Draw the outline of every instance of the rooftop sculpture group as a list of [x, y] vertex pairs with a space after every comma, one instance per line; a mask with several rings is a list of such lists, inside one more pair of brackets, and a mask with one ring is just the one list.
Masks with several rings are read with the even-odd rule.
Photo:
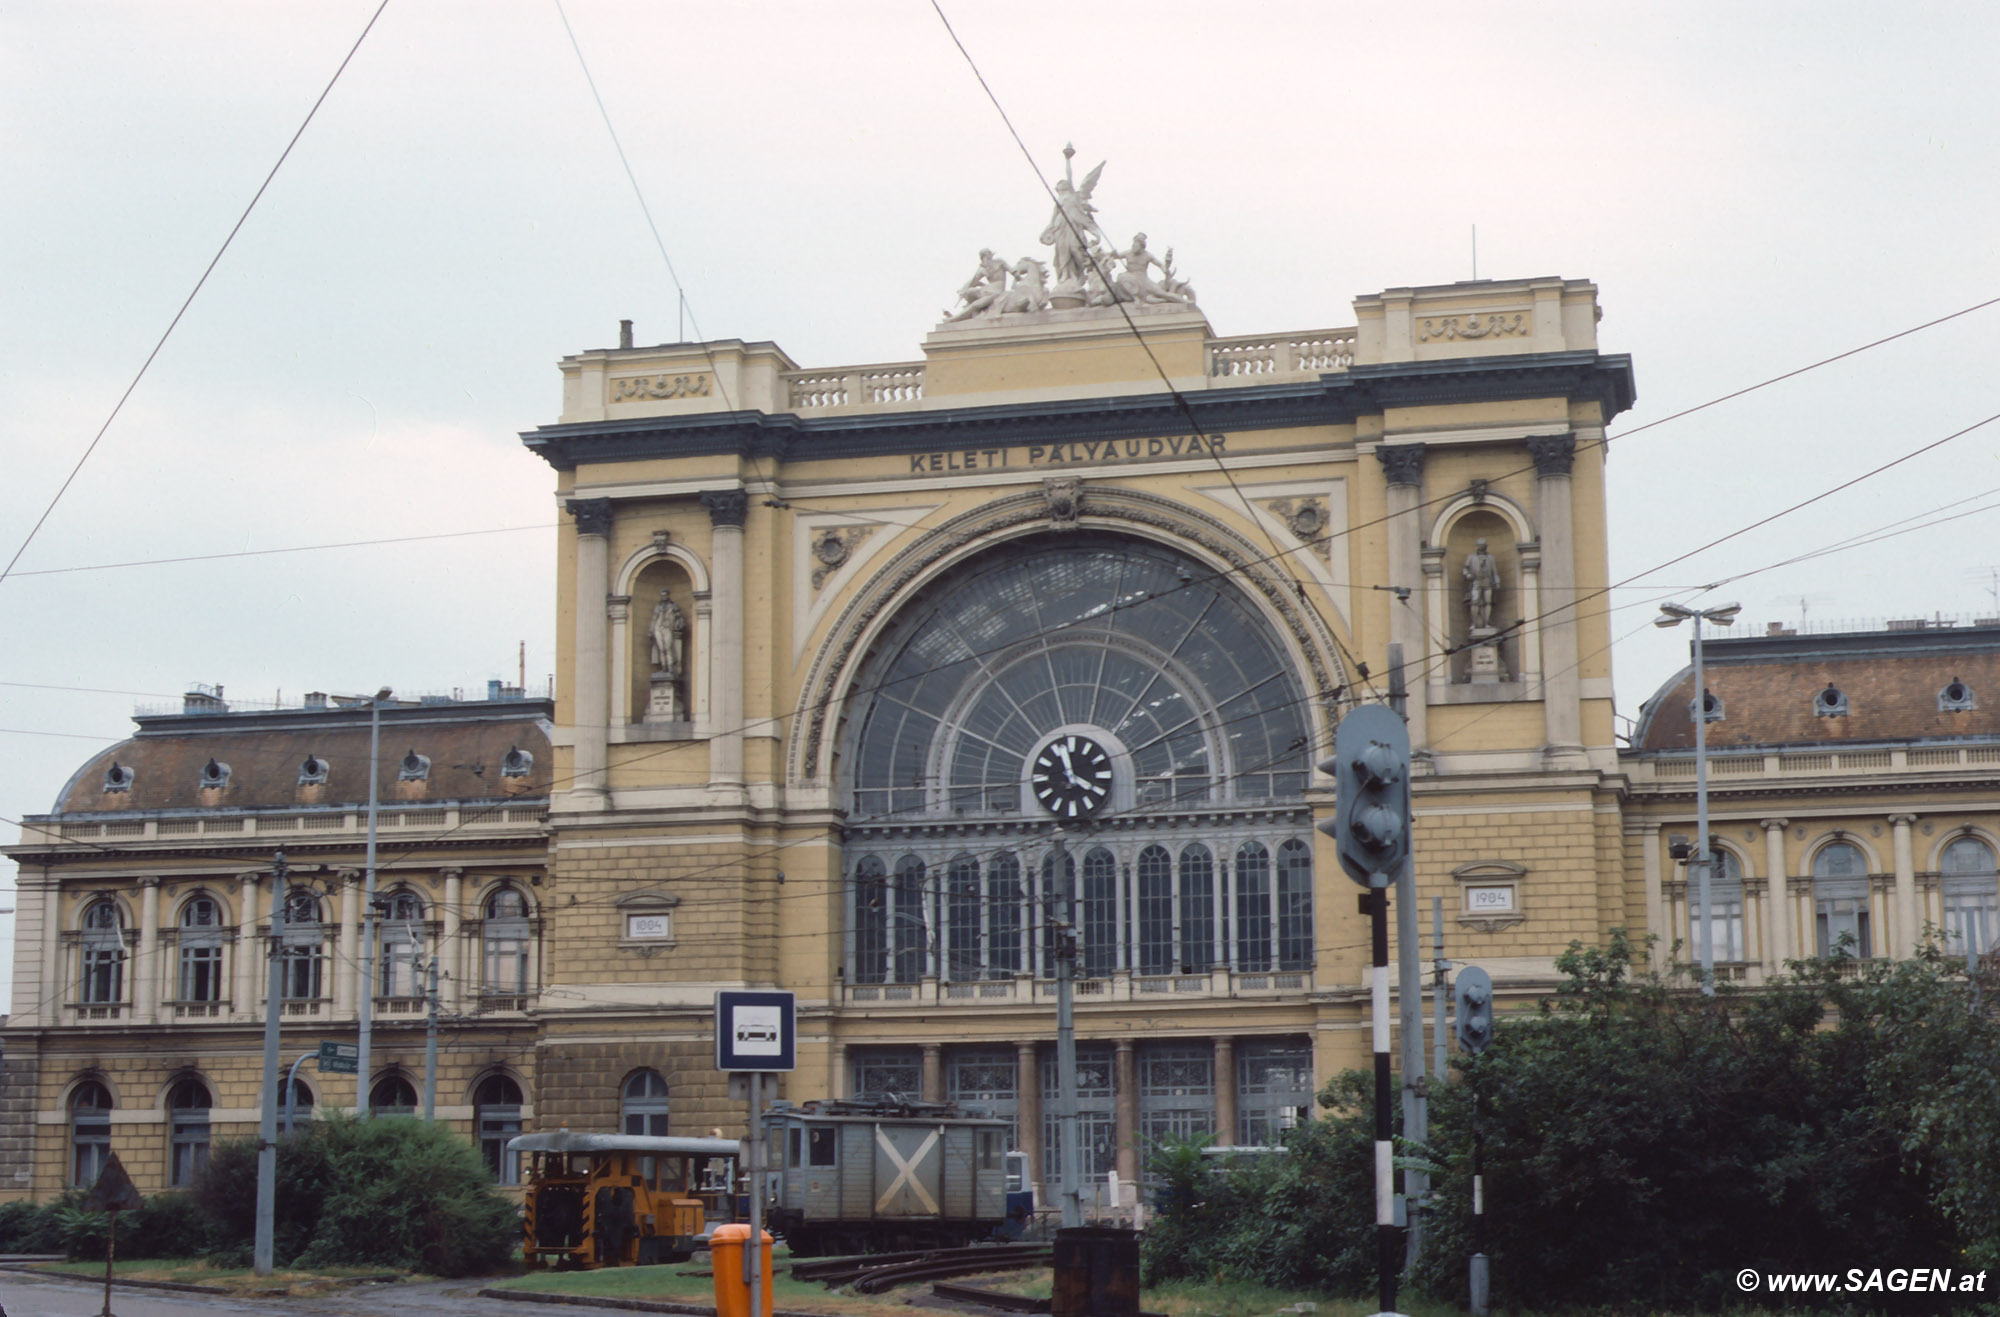
[[983, 248], [978, 269], [958, 291], [958, 309], [945, 313], [946, 324], [1038, 311], [1112, 306], [1116, 303], [1196, 306], [1194, 289], [1174, 273], [1172, 248], [1161, 259], [1147, 247], [1147, 235], [1141, 231], [1124, 250], [1109, 238], [1097, 221], [1092, 196], [1105, 164], [1101, 162], [1077, 185], [1071, 173], [1074, 146], [1065, 146], [1065, 176], [1055, 184], [1055, 209], [1039, 240], [1051, 253], [1055, 284], [1049, 285], [1050, 265], [1029, 256], [1011, 264]]

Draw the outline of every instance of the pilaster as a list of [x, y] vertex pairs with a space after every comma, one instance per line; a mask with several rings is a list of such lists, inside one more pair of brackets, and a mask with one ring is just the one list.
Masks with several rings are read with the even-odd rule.
[[1234, 1146], [1238, 1141], [1238, 1107], [1233, 1037], [1219, 1036], [1214, 1041], [1215, 1140], [1218, 1144]]
[[439, 948], [441, 980], [440, 991], [442, 1010], [457, 1013], [463, 1008], [467, 960], [477, 958], [468, 956], [469, 949], [461, 935], [463, 923], [462, 903], [463, 869], [452, 867], [443, 869], [444, 893], [440, 911], [440, 944]]
[[[1429, 655], [1423, 613], [1425, 601], [1420, 517], [1422, 479], [1426, 450], [1422, 443], [1379, 446], [1375, 451], [1386, 478], [1388, 584], [1394, 592], [1389, 601], [1389, 641], [1401, 644], [1407, 669], [1413, 669]], [[1412, 750], [1428, 748], [1425, 680], [1410, 683], [1405, 711]]]
[[1536, 469], [1540, 557], [1541, 635], [1546, 751], [1553, 767], [1587, 767], [1581, 744], [1581, 688], [1576, 610], [1575, 553], [1571, 478], [1575, 445], [1573, 434], [1532, 438], [1527, 443]]
[[1114, 1046], [1115, 1137], [1116, 1141], [1115, 1167], [1120, 1184], [1135, 1184], [1138, 1179], [1139, 1100], [1135, 1045], [1130, 1038], [1117, 1040]]
[[573, 740], [573, 777], [568, 791], [578, 808], [603, 810], [610, 803], [606, 783], [608, 705], [607, 696], [609, 566], [608, 541], [613, 515], [611, 499], [572, 499], [564, 507], [575, 519], [577, 531], [574, 652], [575, 668], [572, 680]]
[[1017, 1042], [1017, 1143], [1027, 1160], [1027, 1177], [1034, 1189], [1037, 1205], [1045, 1199], [1044, 1187], [1042, 1129], [1042, 1089], [1037, 1045], [1033, 1042]]
[[741, 489], [703, 491], [700, 498], [710, 513], [713, 539], [711, 554], [713, 623], [711, 660], [712, 720], [710, 731], [710, 775], [712, 784], [740, 785], [743, 780], [744, 712], [743, 708], [745, 636], [744, 529], [747, 518], [747, 494]]
[[1786, 962], [1794, 957], [1794, 917], [1791, 905], [1784, 851], [1784, 832], [1790, 821], [1785, 818], [1768, 818], [1760, 821], [1765, 833], [1765, 865], [1768, 878], [1768, 916], [1770, 968], [1772, 973], [1782, 973]]
[[140, 880], [141, 906], [137, 948], [132, 967], [132, 999], [135, 1017], [140, 1024], [158, 1023], [161, 973], [159, 950], [159, 896], [160, 878], [149, 874]]
[[1908, 812], [1888, 815], [1893, 831], [1896, 925], [1894, 946], [1896, 955], [1907, 958], [1916, 956], [1920, 933], [1911, 828], [1917, 816]]

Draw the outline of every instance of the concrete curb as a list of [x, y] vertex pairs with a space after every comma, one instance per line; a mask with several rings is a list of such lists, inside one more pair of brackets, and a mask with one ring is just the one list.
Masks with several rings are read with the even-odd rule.
[[[484, 1288], [475, 1292], [481, 1297], [511, 1301], [605, 1308], [617, 1310], [677, 1314], [687, 1317], [717, 1317], [717, 1308], [709, 1306], [662, 1301], [569, 1295], [546, 1292]], [[799, 1310], [773, 1309], [773, 1317], [836, 1317], [832, 1314]]]

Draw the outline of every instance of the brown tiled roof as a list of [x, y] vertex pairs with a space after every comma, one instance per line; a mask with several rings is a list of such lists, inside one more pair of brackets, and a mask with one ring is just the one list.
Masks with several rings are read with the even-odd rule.
[[[1704, 648], [1707, 689], [1723, 701], [1723, 719], [1707, 726], [1710, 747], [1929, 740], [1973, 736], [2000, 736], [2000, 628], [1930, 632], [1760, 638], [1744, 641], [1710, 641]], [[1645, 705], [1633, 747], [1640, 751], [1693, 749], [1692, 668], [1679, 673]], [[1940, 710], [1939, 692], [1955, 679], [1969, 687], [1975, 707], [1971, 711], [1947, 712]], [[1815, 697], [1830, 683], [1846, 696], [1848, 712], [1842, 716], [1820, 716]]]
[[[296, 710], [280, 713], [141, 718], [141, 733], [88, 760], [64, 788], [53, 813], [366, 805], [370, 724], [365, 710]], [[552, 757], [547, 730], [550, 706], [541, 701], [385, 709], [380, 739], [379, 798], [385, 804], [548, 796]], [[402, 762], [411, 751], [430, 760], [425, 780], [400, 781]], [[524, 776], [503, 776], [503, 760], [516, 747], [533, 757]], [[229, 768], [226, 786], [204, 787], [202, 771], [211, 759]], [[308, 756], [325, 764], [324, 784], [300, 784], [301, 769]], [[114, 762], [131, 773], [129, 789], [106, 792], [106, 774]]]

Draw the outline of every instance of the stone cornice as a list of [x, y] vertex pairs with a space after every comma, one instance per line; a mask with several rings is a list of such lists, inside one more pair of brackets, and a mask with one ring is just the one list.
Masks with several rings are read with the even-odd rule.
[[1600, 402], [1606, 420], [1632, 405], [1634, 390], [1630, 357], [1586, 351], [1358, 366], [1308, 382], [1185, 392], [1185, 412], [1170, 394], [1158, 394], [827, 417], [740, 411], [542, 426], [521, 435], [523, 443], [558, 470], [574, 470], [579, 464], [727, 454], [792, 462], [901, 455], [964, 447], [1149, 437], [1189, 433], [1189, 412], [1201, 433], [1218, 433], [1343, 424], [1386, 407], [1500, 401], [1555, 396]]

